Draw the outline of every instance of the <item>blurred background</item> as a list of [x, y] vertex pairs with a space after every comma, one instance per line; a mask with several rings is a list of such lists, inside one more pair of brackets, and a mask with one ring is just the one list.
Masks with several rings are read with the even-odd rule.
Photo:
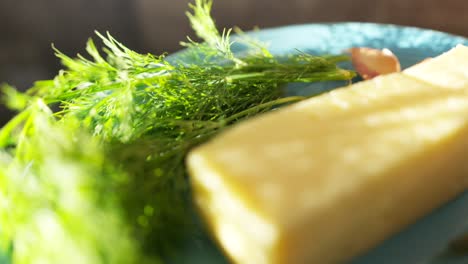
[[[112, 35], [132, 49], [144, 53], [153, 53], [172, 52], [180, 49], [179, 42], [192, 33], [184, 13], [190, 0], [4, 0], [0, 0], [0, 83], [9, 83], [23, 90], [29, 87], [36, 80], [53, 78], [60, 68], [58, 61], [54, 56], [51, 47], [51, 43], [68, 55], [72, 55], [83, 52], [86, 40], [94, 35], [93, 30], [110, 31]], [[468, 0], [303, 0], [215, 0], [213, 14], [220, 28], [237, 25], [246, 30], [258, 26], [262, 28], [293, 24], [321, 22], [354, 21], [389, 23], [430, 28], [468, 37]], [[1, 107], [0, 112], [0, 126], [10, 117], [11, 113]]]

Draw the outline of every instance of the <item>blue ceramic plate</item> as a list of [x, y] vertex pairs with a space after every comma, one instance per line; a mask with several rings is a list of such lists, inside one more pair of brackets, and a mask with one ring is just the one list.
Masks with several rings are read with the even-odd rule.
[[[430, 30], [416, 28], [364, 23], [339, 23], [335, 24], [319, 24], [299, 25], [263, 30], [249, 34], [269, 44], [270, 50], [276, 54], [287, 54], [300, 51], [316, 54], [338, 54], [351, 47], [360, 46], [379, 48], [390, 48], [399, 58], [403, 68], [410, 66], [428, 57], [434, 57], [450, 49], [458, 44], [468, 45], [468, 39]], [[426, 263], [441, 264], [468, 264], [468, 257], [456, 256], [444, 253], [449, 242], [468, 231], [468, 192], [459, 197], [375, 248], [366, 254], [355, 259], [350, 263], [355, 264], [422, 264]], [[201, 239], [196, 241], [187, 241], [186, 250], [171, 262], [175, 264], [215, 264], [228, 263], [217, 248], [207, 239]], [[295, 89], [289, 89], [289, 94], [308, 94], [321, 92], [338, 87], [341, 83], [328, 83], [324, 84], [304, 85], [300, 86], [292, 84]], [[235, 47], [236, 52], [242, 52], [242, 47]]]

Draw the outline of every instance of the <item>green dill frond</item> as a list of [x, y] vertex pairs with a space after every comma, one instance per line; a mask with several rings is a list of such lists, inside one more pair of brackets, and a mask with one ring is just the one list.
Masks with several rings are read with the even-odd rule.
[[[196, 43], [190, 39], [188, 43], [182, 43], [183, 46], [203, 49], [203, 53], [209, 57], [223, 57], [234, 62], [238, 65], [242, 65], [244, 64], [241, 59], [235, 57], [231, 50], [231, 45], [233, 44], [230, 39], [230, 36], [232, 29], [225, 29], [220, 33], [217, 28], [215, 22], [211, 16], [212, 0], [195, 0], [195, 4], [188, 4], [192, 12], [186, 12], [187, 17], [188, 17], [192, 27], [198, 37], [205, 41], [206, 45]], [[204, 46], [206, 47], [199, 47]]]
[[268, 44], [261, 41], [252, 37], [245, 33], [242, 29], [238, 27], [234, 27], [233, 31], [236, 33], [236, 42], [246, 45], [249, 49], [248, 48], [248, 53], [251, 55], [258, 55], [267, 58], [274, 58], [273, 54], [268, 50]]
[[20, 111], [26, 108], [29, 99], [27, 95], [24, 94], [19, 92], [14, 88], [11, 86], [4, 84], [5, 85], [0, 85], [0, 89], [1, 93], [3, 93], [2, 101], [1, 103], [5, 104], [8, 108], [13, 110]]
[[[195, 0], [195, 4], [188, 4], [193, 13], [189, 12], [186, 12], [187, 17], [188, 17], [192, 27], [198, 37], [199, 37], [212, 47], [227, 47], [219, 43], [223, 42], [215, 23], [211, 16], [212, 0]], [[221, 49], [221, 53], [229, 52], [229, 50]]]
[[131, 228], [124, 219], [116, 187], [118, 182], [125, 181], [128, 177], [124, 172], [120, 171], [107, 159], [98, 141], [80, 129], [80, 121], [72, 119], [56, 121], [51, 111], [39, 99], [29, 106], [29, 113], [18, 127], [22, 136], [15, 151], [0, 150], [0, 224], [2, 228], [0, 232], [0, 244], [5, 251], [13, 243], [12, 263], [27, 264], [40, 262], [53, 263], [136, 263], [145, 259], [131, 233]]

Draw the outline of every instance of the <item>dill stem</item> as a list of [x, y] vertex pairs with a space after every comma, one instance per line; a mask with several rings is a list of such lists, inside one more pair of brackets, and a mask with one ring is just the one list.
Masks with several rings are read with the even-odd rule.
[[8, 144], [8, 138], [9, 140], [11, 134], [15, 128], [16, 128], [27, 119], [30, 115], [30, 111], [29, 109], [27, 110], [22, 112], [12, 119], [1, 129], [0, 134], [0, 148], [5, 148]]
[[253, 113], [257, 112], [262, 109], [270, 108], [278, 105], [300, 101], [306, 98], [307, 97], [301, 96], [292, 96], [283, 98], [271, 101], [261, 104], [258, 105], [245, 110], [237, 113], [221, 121], [225, 124], [227, 124], [236, 120], [251, 113]]
[[29, 115], [28, 118], [25, 119], [25, 123], [19, 135], [18, 143], [17, 143], [15, 152], [17, 157], [21, 157], [23, 160], [27, 160], [26, 158], [28, 153], [26, 152], [28, 151], [24, 151], [25, 145], [27, 142], [27, 134], [29, 130], [33, 127], [34, 120], [34, 116]]
[[225, 78], [227, 82], [232, 82], [236, 80], [242, 79], [255, 78], [253, 77], [265, 76], [265, 73], [263, 72], [256, 72], [252, 73], [236, 74], [228, 76]]
[[328, 81], [345, 80], [349, 80], [355, 76], [356, 75], [352, 72], [344, 70], [332, 70], [334, 71], [315, 73], [304, 77], [300, 77], [296, 79], [296, 82], [317, 82]]

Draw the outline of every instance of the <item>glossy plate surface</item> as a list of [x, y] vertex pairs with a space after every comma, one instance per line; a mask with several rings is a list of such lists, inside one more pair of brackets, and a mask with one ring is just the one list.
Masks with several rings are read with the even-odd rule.
[[[361, 46], [377, 48], [387, 48], [393, 51], [399, 58], [404, 69], [428, 57], [434, 57], [450, 49], [458, 44], [468, 45], [468, 39], [440, 32], [423, 29], [390, 25], [363, 23], [337, 23], [335, 24], [316, 24], [298, 25], [262, 30], [249, 34], [269, 44], [270, 51], [276, 54], [287, 54], [300, 51], [315, 54], [338, 54], [351, 47]], [[440, 264], [468, 264], [468, 256], [459, 256], [447, 253], [446, 248], [450, 241], [468, 231], [468, 191], [459, 197], [408, 228], [379, 245], [368, 253], [353, 260], [350, 264], [423, 264], [427, 263]], [[195, 241], [187, 241], [186, 251], [182, 252], [172, 263], [177, 264], [211, 264], [228, 263], [217, 249], [208, 241], [199, 240]], [[344, 83], [335, 82], [322, 84], [304, 85], [292, 84], [288, 94], [310, 94], [324, 91], [338, 87]], [[242, 47], [235, 47], [236, 52], [242, 52]]]

